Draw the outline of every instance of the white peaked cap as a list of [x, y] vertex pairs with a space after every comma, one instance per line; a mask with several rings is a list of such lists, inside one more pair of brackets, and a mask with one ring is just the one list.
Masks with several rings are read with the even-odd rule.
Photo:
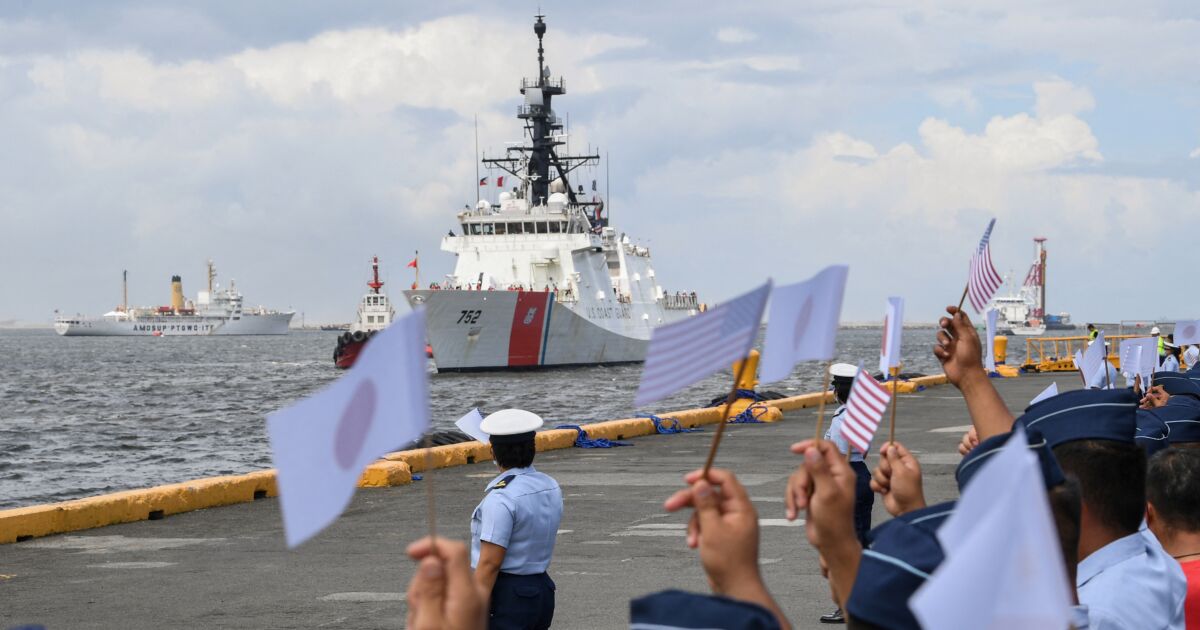
[[854, 378], [857, 374], [859, 369], [858, 366], [846, 363], [836, 363], [831, 366], [830, 370], [832, 377], [849, 378]]
[[492, 413], [485, 417], [480, 425], [480, 429], [491, 436], [502, 436], [523, 434], [533, 432], [542, 427], [544, 422], [541, 417], [531, 412], [519, 409], [505, 409]]
[[1158, 326], [1153, 326], [1150, 332], [1152, 335], [1155, 334], [1160, 334], [1160, 330]]

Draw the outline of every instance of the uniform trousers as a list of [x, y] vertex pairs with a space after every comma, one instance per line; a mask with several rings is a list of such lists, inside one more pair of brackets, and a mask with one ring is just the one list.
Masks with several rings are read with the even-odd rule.
[[864, 461], [854, 461], [850, 464], [856, 475], [854, 525], [856, 535], [860, 543], [866, 547], [867, 535], [871, 528], [871, 524], [874, 495], [870, 487], [871, 474]]
[[555, 605], [555, 585], [547, 573], [528, 575], [521, 575], [499, 572], [491, 594], [488, 626], [489, 630], [545, 630], [551, 627]]

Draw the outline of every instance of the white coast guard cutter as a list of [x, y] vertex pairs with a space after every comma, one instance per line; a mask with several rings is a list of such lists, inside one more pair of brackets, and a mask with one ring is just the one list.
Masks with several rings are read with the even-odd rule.
[[507, 147], [504, 157], [482, 160], [501, 182], [506, 176], [519, 185], [499, 194], [496, 204], [486, 199], [458, 214], [459, 232], [442, 238], [441, 249], [457, 255], [456, 268], [443, 283], [404, 292], [411, 305], [426, 307], [427, 334], [438, 369], [449, 371], [641, 362], [653, 328], [704, 310], [694, 293], [670, 292], [659, 285], [648, 248], [636, 244], [609, 226], [603, 200], [595, 192], [587, 200], [582, 185], [573, 188], [569, 175], [578, 168], [599, 165], [599, 154], [568, 156], [557, 149], [566, 145], [562, 122], [551, 107], [552, 98], [566, 93], [562, 78], [552, 78], [544, 63], [542, 39], [547, 28], [540, 15], [533, 26], [538, 40], [538, 78], [522, 80], [520, 90], [526, 99], [517, 112], [524, 125], [526, 145]]

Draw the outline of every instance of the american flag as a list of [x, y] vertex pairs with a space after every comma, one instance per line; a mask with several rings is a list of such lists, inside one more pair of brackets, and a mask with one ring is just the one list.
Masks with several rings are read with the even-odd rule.
[[988, 225], [977, 249], [971, 259], [969, 269], [968, 294], [972, 306], [977, 312], [982, 313], [990, 300], [1002, 283], [1002, 279], [993, 266], [990, 254], [990, 235], [995, 223], [994, 217]]
[[748, 355], [756, 337], [771, 284], [769, 280], [763, 286], [693, 317], [654, 329], [648, 348], [641, 379], [634, 403], [638, 407], [663, 399]]
[[846, 405], [846, 413], [841, 425], [842, 435], [860, 452], [866, 453], [886, 409], [891, 396], [890, 392], [860, 367], [859, 372], [852, 386]]

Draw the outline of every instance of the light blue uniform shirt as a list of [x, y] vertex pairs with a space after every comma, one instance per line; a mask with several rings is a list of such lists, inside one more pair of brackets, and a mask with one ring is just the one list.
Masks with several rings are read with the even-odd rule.
[[859, 462], [864, 461], [864, 454], [860, 452], [849, 443], [842, 433], [841, 428], [842, 423], [846, 409], [844, 405], [837, 408], [831, 420], [829, 427], [824, 436], [825, 440], [833, 442], [840, 453], [844, 454], [848, 451], [851, 451], [850, 462]]
[[1180, 367], [1179, 362], [1173, 354], [1170, 354], [1164, 359], [1159, 371], [1168, 372], [1180, 372]]
[[1147, 529], [1114, 541], [1094, 552], [1079, 563], [1076, 582], [1080, 603], [1088, 607], [1090, 630], [1142, 629], [1151, 630], [1185, 630], [1183, 603], [1187, 592], [1186, 579], [1179, 564], [1166, 552]]
[[[562, 494], [556, 480], [530, 467], [514, 468], [501, 473], [487, 484], [487, 492], [473, 513], [471, 524], [471, 567], [477, 567], [481, 540], [506, 548], [506, 553], [500, 571], [520, 575], [532, 575], [545, 572], [550, 563], [563, 510]], [[500, 483], [511, 476], [510, 480], [498, 487]]]

